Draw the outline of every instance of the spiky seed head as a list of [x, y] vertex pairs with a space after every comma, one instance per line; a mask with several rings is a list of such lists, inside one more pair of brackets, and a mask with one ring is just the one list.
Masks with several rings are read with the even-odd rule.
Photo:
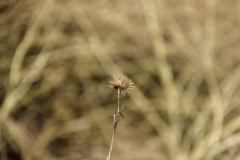
[[118, 89], [120, 89], [120, 94], [124, 95], [130, 92], [131, 90], [134, 86], [134, 82], [129, 78], [125, 75], [121, 73], [117, 73], [119, 74], [115, 74], [109, 79], [108, 80], [110, 85], [109, 86], [109, 87], [117, 90]]

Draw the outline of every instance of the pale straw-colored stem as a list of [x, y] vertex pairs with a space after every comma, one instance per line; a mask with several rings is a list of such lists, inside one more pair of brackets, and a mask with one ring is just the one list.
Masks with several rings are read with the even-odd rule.
[[118, 111], [116, 115], [114, 113], [114, 127], [112, 137], [111, 144], [108, 156], [107, 155], [106, 160], [110, 160], [111, 156], [112, 148], [113, 148], [113, 144], [115, 136], [116, 129], [120, 116], [120, 90], [118, 87]]
[[119, 110], [120, 106], [120, 88], [118, 88], [118, 111], [117, 115], [120, 111], [120, 108]]
[[115, 129], [116, 118], [114, 114], [114, 127], [112, 137], [110, 148], [108, 156], [107, 155], [106, 160], [110, 160], [111, 158], [111, 154], [113, 146], [113, 142], [114, 142], [116, 127]]

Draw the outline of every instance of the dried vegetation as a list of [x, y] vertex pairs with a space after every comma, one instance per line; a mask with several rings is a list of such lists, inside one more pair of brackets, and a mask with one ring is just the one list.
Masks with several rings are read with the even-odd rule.
[[145, 160], [236, 160], [240, 159], [240, 152], [239, 148], [240, 140], [240, 91], [239, 87], [240, 77], [240, 17], [240, 2], [232, 0], [171, 0], [167, 1], [157, 0], [40, 0], [0, 0], [0, 100], [1, 104], [0, 113], [0, 160], [64, 160], [105, 159], [109, 149], [113, 120], [112, 114], [116, 111], [117, 97], [108, 86], [107, 78], [115, 72], [122, 72], [132, 78], [136, 87], [129, 95], [122, 98], [121, 102], [125, 104], [124, 115], [125, 119], [119, 125], [112, 155], [112, 159]]

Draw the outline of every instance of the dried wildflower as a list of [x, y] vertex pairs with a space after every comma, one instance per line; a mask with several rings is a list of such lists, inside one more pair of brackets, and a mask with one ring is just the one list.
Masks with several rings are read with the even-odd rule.
[[116, 89], [120, 89], [120, 94], [126, 95], [125, 94], [130, 92], [130, 91], [134, 86], [134, 82], [129, 78], [125, 75], [123, 74], [115, 74], [109, 79], [108, 80], [110, 84], [109, 87], [118, 90]]

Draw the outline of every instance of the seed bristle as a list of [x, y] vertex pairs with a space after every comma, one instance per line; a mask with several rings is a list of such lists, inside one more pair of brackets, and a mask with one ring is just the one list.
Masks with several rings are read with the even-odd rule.
[[119, 74], [115, 74], [109, 79], [108, 80], [110, 85], [109, 86], [109, 87], [117, 90], [118, 89], [120, 89], [120, 93], [123, 95], [124, 95], [130, 92], [131, 90], [134, 86], [134, 82], [129, 78], [125, 75], [121, 73], [117, 73]]

